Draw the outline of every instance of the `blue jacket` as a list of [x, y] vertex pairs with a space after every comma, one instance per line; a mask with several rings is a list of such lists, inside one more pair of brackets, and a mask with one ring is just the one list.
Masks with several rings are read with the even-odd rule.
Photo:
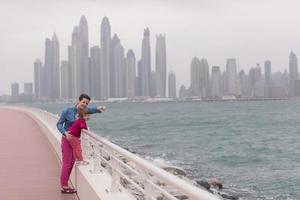
[[[70, 107], [65, 109], [62, 113], [56, 125], [58, 129], [61, 133], [64, 137], [65, 135], [65, 133], [68, 129], [73, 123], [76, 119], [77, 109], [76, 104], [74, 107]], [[91, 107], [89, 108], [88, 109], [88, 113], [91, 114], [97, 113], [101, 113], [102, 112], [98, 110], [97, 107]]]

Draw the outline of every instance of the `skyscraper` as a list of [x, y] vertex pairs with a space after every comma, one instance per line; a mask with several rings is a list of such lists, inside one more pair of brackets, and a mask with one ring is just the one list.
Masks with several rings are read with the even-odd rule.
[[68, 95], [71, 93], [69, 93], [70, 89], [70, 78], [71, 74], [69, 74], [69, 62], [67, 61], [62, 61], [61, 64], [61, 98], [67, 100], [65, 99], [69, 99], [72, 97]]
[[124, 97], [125, 95], [125, 88], [123, 88], [127, 85], [123, 83], [125, 78], [124, 75], [125, 71], [124, 49], [120, 43], [118, 44], [117, 44], [114, 50], [114, 66], [115, 80], [114, 84], [115, 87], [116, 97]]
[[202, 58], [200, 66], [199, 74], [200, 92], [200, 96], [203, 97], [208, 97], [209, 95], [210, 88], [209, 87], [209, 65], [207, 59], [203, 58]]
[[237, 85], [236, 86], [237, 72], [237, 68], [236, 59], [232, 58], [228, 59], [227, 60], [226, 67], [226, 71], [228, 87], [228, 94], [231, 95], [236, 95], [236, 91]]
[[165, 36], [163, 35], [158, 35], [156, 38], [156, 88], [157, 86], [156, 91], [157, 92], [156, 96], [161, 97], [165, 97], [166, 95], [166, 67], [167, 63], [166, 54], [166, 47]]
[[45, 69], [44, 73], [45, 83], [45, 97], [48, 99], [50, 99], [52, 95], [53, 87], [52, 80], [53, 82], [53, 72], [52, 49], [52, 41], [48, 38], [46, 38], [45, 43]]
[[144, 96], [149, 96], [150, 94], [150, 83], [151, 65], [151, 57], [150, 38], [150, 33], [149, 28], [146, 28], [144, 31], [144, 35], [142, 43], [142, 49], [141, 68], [141, 73], [138, 75], [142, 75], [139, 78], [141, 82], [140, 88], [141, 94], [139, 95]]
[[101, 63], [100, 78], [101, 82], [100, 87], [100, 93], [101, 99], [106, 99], [110, 97], [110, 63], [111, 43], [111, 30], [109, 21], [107, 17], [104, 17], [102, 21], [101, 28]]
[[[119, 74], [119, 70], [117, 65], [117, 53], [116, 48], [119, 47], [120, 43], [120, 40], [116, 33], [113, 37], [111, 41], [111, 42], [110, 67], [110, 97], [118, 97], [119, 95]], [[119, 65], [120, 63], [120, 62], [118, 63]]]
[[80, 43], [79, 30], [77, 26], [75, 26], [72, 33], [72, 42], [71, 46], [69, 46], [68, 50], [69, 56], [70, 74], [71, 74], [70, 78], [70, 82], [72, 86], [72, 98], [75, 99], [82, 93], [82, 86], [80, 81], [81, 76], [80, 59]]
[[127, 63], [127, 82], [126, 87], [127, 85], [127, 95], [125, 95], [129, 98], [133, 98], [136, 94], [135, 89], [136, 81], [136, 60], [134, 52], [131, 50], [130, 49], [127, 53], [126, 61]]
[[127, 83], [128, 79], [127, 74], [127, 62], [125, 57], [124, 56], [124, 48], [123, 51], [123, 62], [121, 70], [121, 88], [122, 92], [121, 97], [126, 97], [127, 95]]
[[24, 94], [33, 95], [33, 84], [30, 82], [26, 82], [28, 83], [24, 83]]
[[251, 93], [251, 97], [260, 97], [264, 96], [262, 80], [261, 73], [261, 69], [258, 63], [257, 66], [250, 69], [249, 71], [250, 89]]
[[34, 66], [34, 90], [35, 98], [36, 100], [40, 100], [42, 95], [41, 94], [42, 89], [43, 91], [42, 84], [42, 80], [43, 82], [42, 75], [43, 71], [42, 67], [42, 63], [41, 60], [37, 59], [36, 61], [35, 59]]
[[60, 65], [60, 55], [59, 46], [59, 42], [55, 33], [54, 32], [52, 39], [52, 56], [53, 72], [52, 79], [53, 87], [53, 93], [51, 97], [52, 100], [54, 100], [60, 97], [60, 69], [59, 71]]
[[76, 81], [79, 81], [81, 86], [81, 92], [90, 94], [91, 80], [91, 70], [89, 64], [89, 50], [88, 31], [88, 24], [85, 16], [83, 15], [80, 20], [78, 31], [79, 37], [80, 49], [79, 54], [80, 58], [80, 79]]
[[250, 86], [249, 79], [244, 70], [241, 70], [239, 73], [239, 78], [241, 85], [241, 97], [247, 98], [250, 97]]
[[98, 47], [100, 46], [95, 46], [91, 48], [91, 69], [92, 73], [91, 77], [92, 81], [91, 87], [92, 95], [95, 99], [100, 100], [100, 93], [101, 83], [100, 79], [101, 75], [100, 68], [101, 63], [100, 59], [101, 53], [101, 49]]
[[172, 71], [171, 71], [168, 76], [168, 97], [171, 98], [176, 98], [176, 77], [174, 72]]
[[261, 69], [259, 66], [257, 66], [255, 71], [257, 79], [256, 84], [255, 82], [255, 87], [254, 96], [257, 97], [263, 97], [264, 95], [264, 86], [262, 78]]
[[282, 86], [286, 92], [287, 96], [289, 95], [289, 74], [287, 70], [284, 70], [283, 74], [282, 75]]
[[201, 64], [200, 60], [196, 57], [194, 57], [191, 63], [191, 84], [190, 88], [191, 92], [191, 96], [200, 96], [200, 68]]
[[207, 61], [205, 58], [201, 59], [201, 61], [196, 57], [194, 58], [193, 59], [191, 65], [191, 92], [191, 96], [204, 97], [208, 97], [209, 95], [209, 66]]
[[292, 96], [296, 95], [295, 94], [295, 82], [298, 78], [298, 71], [297, 58], [294, 52], [291, 52], [289, 58], [289, 94]]
[[51, 40], [47, 38], [45, 44], [45, 84], [46, 94], [45, 94], [48, 99], [53, 101], [54, 100], [58, 98], [60, 94], [60, 81], [59, 64], [60, 60], [59, 51], [59, 43], [56, 34], [54, 33], [52, 38], [52, 42]]
[[156, 97], [157, 91], [155, 90], [157, 89], [156, 82], [157, 84], [156, 77], [157, 79], [156, 73], [155, 71], [151, 71], [150, 80], [150, 97], [152, 97], [152, 98]]
[[183, 99], [187, 97], [188, 97], [187, 91], [185, 86], [183, 85], [182, 84], [179, 90], [179, 98]]
[[266, 86], [270, 87], [271, 85], [271, 61], [265, 61], [264, 65], [265, 63], [265, 86]]
[[142, 96], [142, 71], [143, 73], [142, 66], [142, 62], [143, 61], [139, 60], [137, 66], [137, 71], [138, 71], [137, 73], [138, 77], [137, 75], [136, 92], [136, 96]]
[[16, 83], [12, 83], [11, 86], [11, 96], [13, 101], [17, 101], [19, 96], [19, 84], [15, 82]]
[[221, 74], [219, 66], [212, 66], [211, 84], [211, 92], [210, 96], [215, 98], [217, 97], [221, 97]]

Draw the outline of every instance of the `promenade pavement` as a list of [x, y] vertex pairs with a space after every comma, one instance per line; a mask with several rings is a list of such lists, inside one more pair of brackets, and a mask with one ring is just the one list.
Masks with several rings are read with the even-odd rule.
[[0, 200], [73, 200], [78, 200], [77, 194], [62, 194], [60, 190], [59, 178], [60, 174], [60, 162], [54, 150], [36, 122], [25, 114], [17, 111], [3, 108], [0, 108]]

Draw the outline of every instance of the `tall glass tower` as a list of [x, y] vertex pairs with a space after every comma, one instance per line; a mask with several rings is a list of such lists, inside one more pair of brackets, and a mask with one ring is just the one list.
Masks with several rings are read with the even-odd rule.
[[163, 35], [158, 35], [156, 38], [156, 90], [157, 94], [155, 94], [159, 97], [165, 97], [166, 95], [166, 64], [167, 66], [166, 57], [166, 47], [165, 36]]
[[298, 78], [298, 71], [297, 58], [294, 52], [291, 52], [289, 58], [289, 85], [290, 83], [289, 88], [289, 94], [292, 96], [296, 95], [295, 94], [295, 82]]
[[140, 84], [141, 89], [140, 92], [142, 93], [139, 95], [144, 96], [150, 96], [150, 83], [151, 65], [151, 57], [150, 38], [150, 33], [149, 28], [146, 28], [144, 31], [144, 35], [142, 43], [142, 50], [141, 69], [141, 77], [138, 78], [140, 78], [141, 86]]
[[101, 67], [100, 78], [101, 82], [100, 89], [101, 99], [106, 99], [110, 97], [110, 63], [111, 43], [111, 29], [109, 21], [107, 17], [104, 17], [102, 21], [101, 28]]

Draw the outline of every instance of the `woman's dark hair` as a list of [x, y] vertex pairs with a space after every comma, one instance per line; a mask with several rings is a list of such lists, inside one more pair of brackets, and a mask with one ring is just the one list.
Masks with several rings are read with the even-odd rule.
[[79, 101], [80, 101], [85, 98], [86, 99], [90, 101], [92, 99], [86, 94], [81, 94], [79, 97]]

